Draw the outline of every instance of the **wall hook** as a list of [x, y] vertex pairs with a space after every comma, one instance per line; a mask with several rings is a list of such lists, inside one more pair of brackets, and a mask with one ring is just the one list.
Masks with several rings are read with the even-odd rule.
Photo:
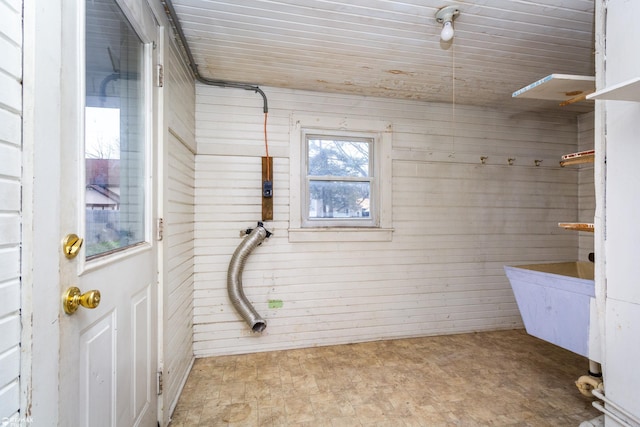
[[535, 166], [539, 167], [543, 161], [544, 160], [539, 160], [538, 159], [534, 160], [534, 162]]
[[509, 165], [513, 165], [516, 159], [514, 158], [508, 158], [508, 163]]
[[480, 159], [482, 164], [486, 164], [486, 162], [488, 158], [487, 156], [481, 156]]

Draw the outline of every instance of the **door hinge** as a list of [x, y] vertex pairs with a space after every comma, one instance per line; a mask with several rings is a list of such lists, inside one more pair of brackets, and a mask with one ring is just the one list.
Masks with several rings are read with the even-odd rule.
[[156, 86], [162, 88], [164, 83], [164, 76], [163, 65], [161, 64], [157, 64], [156, 73]]
[[157, 223], [157, 239], [158, 241], [162, 241], [163, 240], [164, 228], [164, 223], [163, 218], [158, 218]]
[[157, 372], [157, 395], [161, 395], [163, 392], [163, 371], [161, 370]]

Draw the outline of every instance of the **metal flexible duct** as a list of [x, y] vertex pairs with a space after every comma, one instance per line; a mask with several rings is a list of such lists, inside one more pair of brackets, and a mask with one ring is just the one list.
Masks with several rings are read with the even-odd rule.
[[266, 327], [266, 321], [258, 314], [245, 296], [242, 286], [242, 273], [247, 259], [251, 252], [267, 238], [272, 234], [263, 227], [262, 223], [258, 223], [258, 226], [251, 231], [247, 230], [248, 234], [236, 249], [231, 259], [228, 270], [227, 279], [227, 286], [228, 294], [233, 306], [254, 332], [262, 332]]

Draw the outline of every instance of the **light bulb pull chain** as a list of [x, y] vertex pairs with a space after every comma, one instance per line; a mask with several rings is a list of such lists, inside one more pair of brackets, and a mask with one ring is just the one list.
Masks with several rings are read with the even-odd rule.
[[456, 75], [455, 52], [455, 43], [452, 47], [452, 123], [452, 150], [455, 155], [456, 148], [456, 140], [455, 142], [456, 136], [456, 100], [455, 96], [456, 82]]

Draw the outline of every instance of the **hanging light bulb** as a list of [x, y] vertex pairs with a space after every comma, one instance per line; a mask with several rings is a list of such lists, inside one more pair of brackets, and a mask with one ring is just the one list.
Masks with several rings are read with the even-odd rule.
[[446, 42], [451, 41], [454, 35], [453, 21], [460, 13], [460, 9], [456, 6], [453, 5], [440, 8], [436, 14], [436, 22], [443, 24], [441, 35], [441, 40]]
[[441, 33], [441, 40], [446, 42], [451, 40], [452, 39], [454, 35], [454, 31], [453, 26], [451, 21], [448, 21], [444, 22], [443, 27]]

